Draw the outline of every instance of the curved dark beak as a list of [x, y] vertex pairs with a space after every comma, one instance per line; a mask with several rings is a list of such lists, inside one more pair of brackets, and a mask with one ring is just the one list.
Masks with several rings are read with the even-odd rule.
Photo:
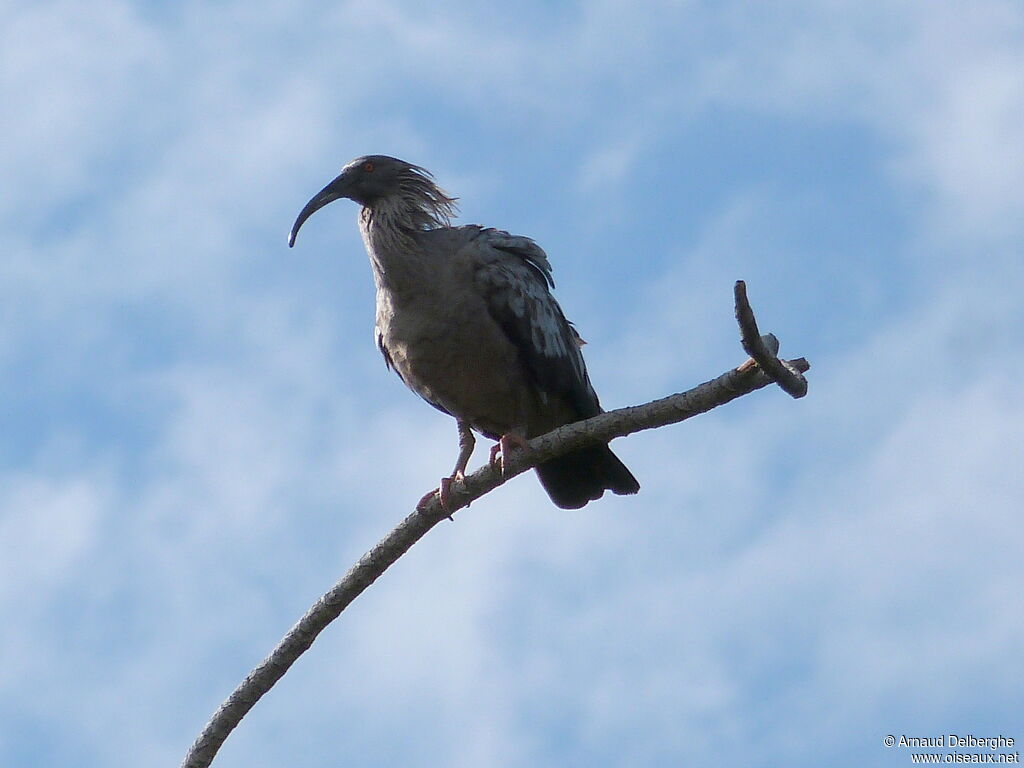
[[337, 199], [347, 196], [350, 180], [344, 173], [334, 179], [308, 202], [299, 214], [288, 235], [288, 246], [293, 247], [298, 232], [303, 223], [318, 210]]

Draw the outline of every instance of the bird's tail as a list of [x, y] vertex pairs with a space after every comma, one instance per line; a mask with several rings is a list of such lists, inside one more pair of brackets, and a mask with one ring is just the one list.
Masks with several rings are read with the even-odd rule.
[[554, 458], [537, 466], [536, 471], [544, 488], [553, 502], [559, 507], [565, 509], [577, 509], [586, 505], [589, 501], [601, 498], [605, 490], [610, 490], [617, 495], [634, 494], [639, 491], [639, 483], [628, 469], [605, 443], [586, 447], [565, 455]]

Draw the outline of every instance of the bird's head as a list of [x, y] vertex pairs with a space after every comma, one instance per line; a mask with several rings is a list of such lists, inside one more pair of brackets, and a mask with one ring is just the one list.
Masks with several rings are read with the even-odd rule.
[[369, 209], [384, 200], [404, 203], [410, 214], [410, 224], [418, 228], [446, 224], [454, 211], [455, 199], [447, 196], [434, 182], [431, 173], [420, 167], [399, 159], [383, 155], [368, 155], [356, 159], [345, 166], [340, 174], [310, 200], [299, 214], [289, 234], [288, 245], [293, 246], [300, 226], [316, 211], [337, 199], [348, 198]]

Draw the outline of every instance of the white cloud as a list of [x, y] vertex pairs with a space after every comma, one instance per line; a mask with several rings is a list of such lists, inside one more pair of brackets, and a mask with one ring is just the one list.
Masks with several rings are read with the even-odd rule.
[[126, 126], [140, 124], [130, 105], [144, 87], [153, 56], [161, 49], [160, 39], [144, 27], [128, 5], [115, 1], [89, 7], [75, 2], [53, 2], [7, 12], [0, 66], [0, 89], [4, 102], [4, 149], [0, 154], [0, 169], [7, 180], [0, 195], [0, 214], [8, 227], [19, 230], [28, 225], [39, 226], [41, 217], [54, 203], [63, 204], [95, 187], [97, 180], [92, 174], [99, 163], [114, 162], [120, 149], [119, 132]]
[[66, 478], [56, 482], [29, 473], [19, 476], [10, 475], [6, 478], [3, 502], [4, 513], [0, 520], [0, 541], [3, 545], [2, 562], [2, 584], [0, 596], [4, 604], [4, 613], [10, 616], [23, 613], [34, 613], [40, 606], [32, 599], [33, 593], [46, 592], [65, 586], [81, 563], [82, 555], [95, 544], [98, 536], [97, 525], [100, 509], [110, 502], [109, 492], [88, 478]]
[[[638, 130], [646, 136], [645, 157], [657, 159], [656, 147], [680, 134], [680, 130], [724, 109], [737, 110], [737, 119], [765, 116], [801, 122], [808, 127], [859, 126], [881, 145], [876, 160], [890, 169], [892, 182], [909, 203], [922, 204], [945, 242], [954, 234], [961, 243], [1005, 243], [1021, 235], [1024, 140], [1021, 111], [1024, 100], [1024, 58], [1020, 44], [1024, 17], [1019, 4], [997, 0], [975, 4], [968, 15], [958, 3], [856, 3], [843, 0], [827, 3], [790, 2], [760, 11], [741, 3], [709, 8], [692, 4], [657, 4], [639, 19], [629, 3], [611, 2], [590, 5], [578, 34], [554, 44], [568, 49], [567, 65], [547, 87], [570, 89], [574, 79], [606, 92], [607, 98], [572, 113], [577, 120], [598, 122], [607, 137], [588, 141], [580, 172], [587, 179]], [[628, 95], [628, 107], [619, 106]]]
[[[1019, 4], [995, 1], [976, 5], [967, 16], [957, 3], [867, 5], [844, 2], [815, 7], [809, 28], [778, 21], [768, 26], [763, 44], [725, 58], [727, 76], [712, 79], [706, 98], [713, 103], [722, 99], [738, 105], [760, 103], [770, 111], [790, 112], [819, 120], [862, 120], [883, 139], [890, 141], [891, 160], [899, 178], [910, 182], [937, 205], [934, 224], [966, 236], [1020, 236], [1020, 194], [1024, 132], [1020, 131], [1024, 60], [1019, 43], [1024, 20]], [[807, 11], [801, 2], [791, 8]], [[743, 35], [742, 20], [736, 32]]]

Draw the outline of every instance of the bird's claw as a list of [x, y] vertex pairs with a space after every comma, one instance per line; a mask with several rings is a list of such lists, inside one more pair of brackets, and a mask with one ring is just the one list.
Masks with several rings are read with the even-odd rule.
[[[450, 513], [452, 510], [451, 504], [452, 500], [451, 488], [455, 481], [462, 481], [466, 478], [462, 471], [457, 471], [450, 476], [441, 478], [438, 489], [429, 492], [423, 496], [417, 504], [417, 509], [422, 510], [436, 496], [437, 496], [443, 511]], [[450, 514], [448, 519], [452, 519]]]
[[417, 502], [416, 509], [419, 511], [423, 511], [427, 506], [432, 499], [438, 494], [438, 490], [432, 490], [427, 493]]
[[441, 478], [438, 491], [439, 500], [442, 507], [445, 511], [450, 511], [452, 498], [451, 489], [454, 482], [459, 481], [464, 481], [465, 477], [463, 471], [456, 471], [453, 475]]
[[491, 467], [498, 470], [504, 477], [507, 456], [516, 450], [525, 451], [529, 449], [529, 442], [524, 438], [515, 434], [507, 434], [501, 436], [500, 441], [490, 448], [490, 458], [489, 462]]

